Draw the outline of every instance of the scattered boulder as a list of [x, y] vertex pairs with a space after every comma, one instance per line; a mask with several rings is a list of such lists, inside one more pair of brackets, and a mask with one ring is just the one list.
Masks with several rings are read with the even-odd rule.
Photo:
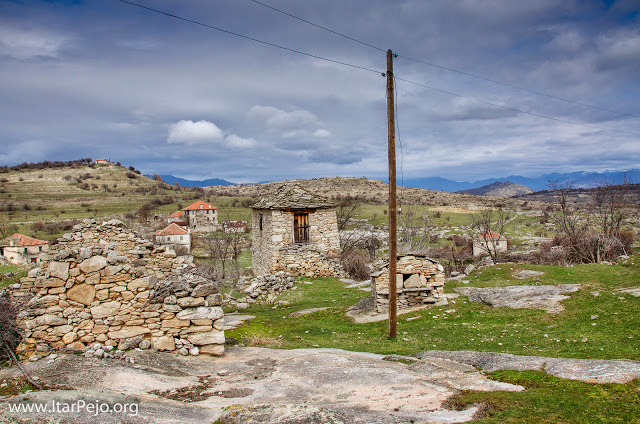
[[525, 308], [536, 309], [543, 309], [550, 313], [557, 313], [565, 310], [560, 302], [569, 298], [563, 293], [571, 293], [576, 291], [580, 288], [580, 284], [564, 284], [557, 286], [548, 285], [534, 286], [517, 286], [480, 288], [474, 287], [459, 287], [455, 288], [456, 292], [468, 297], [470, 302], [481, 302], [496, 308], [501, 307], [509, 307], [517, 309]]

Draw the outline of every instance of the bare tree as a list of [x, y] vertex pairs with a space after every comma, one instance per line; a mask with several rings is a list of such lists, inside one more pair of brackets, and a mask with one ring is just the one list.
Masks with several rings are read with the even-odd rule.
[[338, 228], [339, 232], [346, 230], [349, 226], [353, 224], [357, 215], [359, 214], [362, 205], [362, 201], [356, 198], [354, 198], [350, 197], [344, 197], [339, 199], [337, 208], [336, 208]]
[[496, 210], [492, 209], [485, 209], [478, 213], [472, 215], [472, 228], [475, 233], [476, 246], [477, 246], [490, 256], [495, 263], [500, 255], [499, 245], [506, 240], [504, 233], [505, 226], [510, 218], [510, 215], [501, 208]]
[[422, 215], [410, 206], [405, 208], [403, 212], [399, 215], [398, 224], [398, 252], [405, 252], [424, 253], [428, 249], [432, 234], [432, 229], [428, 215]]
[[629, 193], [631, 184], [627, 182], [625, 177], [623, 184], [617, 185], [605, 180], [594, 189], [589, 192], [590, 196], [592, 210], [601, 233], [608, 237], [619, 237], [622, 223], [631, 216], [633, 210], [633, 206], [629, 199]]
[[613, 259], [618, 255], [626, 252], [626, 248], [620, 239], [622, 223], [633, 213], [633, 208], [628, 198], [629, 184], [615, 185], [605, 181], [598, 187], [588, 192], [589, 202], [587, 209], [582, 211], [570, 204], [569, 197], [573, 190], [570, 184], [561, 185], [551, 180], [549, 184], [558, 197], [559, 209], [553, 218], [560, 234], [560, 240], [563, 247], [568, 250], [570, 261], [581, 263], [597, 263], [603, 260]]
[[141, 222], [146, 223], [151, 216], [153, 211], [153, 207], [150, 203], [146, 203], [139, 207], [136, 213]]
[[[235, 278], [240, 275], [239, 263], [239, 259], [243, 249], [243, 240], [242, 233], [235, 227], [227, 226], [223, 223], [221, 231], [216, 232], [200, 238], [207, 249], [209, 254], [209, 258], [213, 261], [213, 265], [217, 270], [223, 280], [230, 278]], [[219, 210], [219, 214], [224, 214], [227, 219], [226, 223], [230, 221], [230, 209], [223, 207]], [[229, 267], [233, 267], [230, 271]]]

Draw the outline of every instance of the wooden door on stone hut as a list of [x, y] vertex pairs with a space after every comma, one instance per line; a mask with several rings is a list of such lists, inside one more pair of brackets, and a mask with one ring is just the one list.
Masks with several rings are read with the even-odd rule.
[[294, 243], [307, 243], [310, 241], [309, 236], [309, 213], [294, 213]]

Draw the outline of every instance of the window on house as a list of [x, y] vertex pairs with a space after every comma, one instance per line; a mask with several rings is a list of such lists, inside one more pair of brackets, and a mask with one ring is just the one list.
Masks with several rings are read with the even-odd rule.
[[262, 231], [263, 229], [263, 215], [261, 214], [259, 214], [259, 230]]
[[306, 243], [310, 241], [309, 236], [309, 213], [294, 213], [294, 241], [297, 243]]

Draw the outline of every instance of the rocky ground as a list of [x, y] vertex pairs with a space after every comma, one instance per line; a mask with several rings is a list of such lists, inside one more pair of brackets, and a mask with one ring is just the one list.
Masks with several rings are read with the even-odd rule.
[[[540, 358], [481, 352], [430, 351], [419, 353], [415, 357], [389, 356], [329, 349], [275, 350], [260, 348], [230, 347], [222, 357], [184, 357], [173, 354], [149, 351], [131, 351], [134, 363], [122, 360], [90, 358], [69, 354], [60, 355], [54, 360], [42, 360], [25, 364], [29, 373], [50, 387], [62, 388], [27, 393], [2, 399], [0, 406], [0, 423], [210, 423], [219, 419], [226, 423], [446, 423], [465, 422], [473, 419], [476, 407], [461, 411], [447, 410], [442, 404], [458, 390], [521, 391], [522, 387], [488, 380], [481, 370], [512, 369], [543, 369], [555, 376], [593, 382], [624, 382], [640, 377], [640, 363], [635, 361], [614, 361]], [[72, 413], [62, 411], [34, 412], [11, 412], [8, 405], [61, 405], [77, 403], [79, 399], [87, 404], [136, 405], [125, 413], [106, 412], [96, 414], [85, 409]], [[0, 371], [0, 381], [6, 382], [21, 376], [17, 368], [7, 368]]]

